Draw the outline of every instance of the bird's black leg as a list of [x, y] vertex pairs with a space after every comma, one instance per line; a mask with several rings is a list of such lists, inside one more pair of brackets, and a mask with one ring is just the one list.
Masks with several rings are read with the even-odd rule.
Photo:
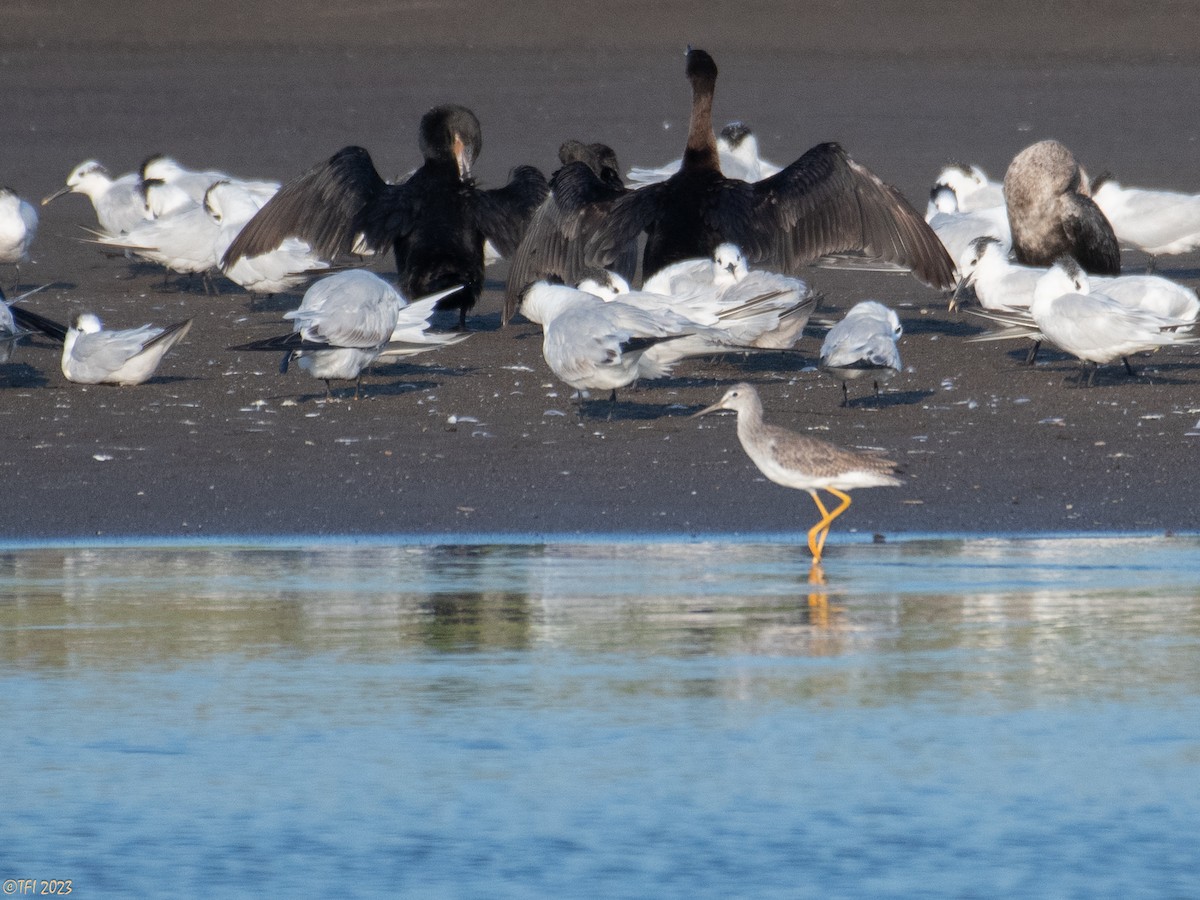
[[840, 405], [844, 408], [849, 406], [848, 389], [846, 381], [843, 381], [841, 386], [843, 393], [843, 400]]
[[1128, 357], [1123, 356], [1122, 359], [1127, 372], [1131, 376], [1135, 376], [1136, 373], [1129, 360]]
[[1025, 365], [1029, 366], [1033, 365], [1036, 360], [1037, 354], [1040, 348], [1041, 341], [1035, 341], [1029, 351], [1026, 358]]

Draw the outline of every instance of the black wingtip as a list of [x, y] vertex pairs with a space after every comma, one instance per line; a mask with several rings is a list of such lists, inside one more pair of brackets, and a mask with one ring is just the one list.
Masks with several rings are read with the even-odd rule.
[[230, 352], [256, 351], [267, 351], [276, 352], [302, 349], [303, 339], [298, 332], [292, 332], [287, 334], [259, 340], [227, 348]]
[[10, 307], [15, 322], [23, 328], [41, 333], [60, 343], [64, 342], [68, 330], [67, 326], [42, 316], [18, 305]]

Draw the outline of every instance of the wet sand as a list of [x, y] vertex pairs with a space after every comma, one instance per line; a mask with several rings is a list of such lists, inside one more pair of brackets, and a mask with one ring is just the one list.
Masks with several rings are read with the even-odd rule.
[[[300, 297], [278, 297], [258, 304], [226, 281], [217, 297], [106, 255], [80, 240], [95, 219], [85, 197], [69, 195], [44, 208], [33, 263], [21, 267], [21, 285], [52, 284], [30, 305], [59, 320], [90, 309], [115, 328], [194, 317], [196, 325], [150, 383], [131, 389], [66, 383], [51, 344], [33, 339], [0, 366], [0, 461], [6, 481], [0, 539], [150, 535], [437, 533], [759, 533], [803, 530], [815, 521], [809, 498], [764, 481], [738, 446], [732, 417], [687, 418], [739, 379], [758, 384], [770, 420], [849, 446], [880, 447], [906, 466], [904, 487], [860, 491], [834, 533], [1195, 530], [1200, 439], [1200, 353], [1188, 348], [1137, 358], [1138, 377], [1107, 366], [1090, 389], [1079, 384], [1075, 360], [1049, 351], [1033, 369], [1020, 366], [1025, 347], [962, 342], [983, 328], [970, 317], [947, 313], [945, 296], [903, 276], [812, 269], [805, 276], [826, 296], [819, 316], [835, 318], [860, 299], [881, 298], [902, 316], [904, 369], [876, 403], [862, 384], [843, 409], [840, 385], [813, 370], [822, 332], [811, 328], [796, 354], [684, 362], [675, 377], [623, 393], [612, 412], [599, 397], [577, 409], [541, 359], [539, 332], [523, 320], [502, 330], [498, 318], [505, 265], [496, 266], [465, 343], [407, 365], [379, 366], [364, 379], [364, 398], [325, 403], [323, 385], [296, 372], [280, 376], [274, 356], [231, 353], [228, 346], [288, 330], [280, 318]], [[792, 3], [744, 7], [736, 21], [722, 5], [618, 6], [597, 26], [573, 8], [556, 19], [555, 5], [431, 4], [330, 11], [316, 4], [210, 4], [193, 16], [147, 4], [64, 7], [53, 17], [33, 3], [0, 10], [0, 180], [34, 201], [57, 189], [75, 164], [92, 156], [123, 173], [157, 150], [192, 166], [285, 180], [348, 143], [364, 145], [384, 175], [399, 176], [417, 164], [416, 122], [430, 105], [454, 101], [473, 107], [485, 128], [479, 179], [495, 186], [520, 162], [552, 170], [558, 144], [568, 136], [611, 143], [625, 166], [662, 163], [681, 154], [688, 102], [682, 52], [689, 41], [710, 50], [721, 68], [715, 116], [750, 122], [768, 159], [786, 163], [820, 140], [836, 140], [922, 208], [929, 185], [944, 163], [964, 159], [1000, 178], [1012, 155], [1036, 139], [1058, 137], [1094, 172], [1112, 170], [1127, 184], [1200, 191], [1200, 122], [1191, 105], [1200, 87], [1200, 11], [1087, 6], [1088, 23], [1038, 21], [1040, 5], [1008, 6], [1004, 20], [982, 3], [957, 6], [951, 21], [862, 3], [798, 12]], [[1195, 287], [1200, 279], [1200, 255], [1161, 260], [1159, 271]], [[1142, 271], [1146, 258], [1130, 251], [1126, 271]]]

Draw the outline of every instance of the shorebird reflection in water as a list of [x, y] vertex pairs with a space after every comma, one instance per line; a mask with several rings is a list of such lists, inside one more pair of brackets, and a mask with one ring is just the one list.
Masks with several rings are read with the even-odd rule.
[[243, 256], [255, 256], [274, 250], [289, 236], [307, 241], [320, 258], [329, 259], [365, 248], [377, 252], [393, 247], [402, 295], [418, 298], [458, 284], [462, 289], [442, 300], [439, 308], [459, 310], [459, 326], [465, 328], [467, 312], [476, 304], [484, 285], [484, 242], [489, 238], [504, 257], [515, 251], [530, 217], [549, 191], [544, 176], [532, 166], [517, 166], [507, 187], [491, 190], [477, 189], [471, 176], [471, 165], [482, 149], [481, 129], [474, 113], [460, 105], [444, 105], [428, 111], [420, 122], [420, 146], [425, 162], [402, 184], [388, 184], [380, 177], [366, 149], [350, 145], [288, 184], [250, 221], [222, 258], [222, 266], [227, 269]]
[[[817, 505], [822, 518], [807, 532], [808, 545], [815, 564], [819, 563], [831, 523], [850, 506], [851, 498], [847, 492], [853, 489], [878, 486], [897, 486], [903, 483], [896, 476], [897, 464], [877, 454], [847, 449], [764, 422], [762, 404], [756, 389], [746, 382], [731, 387], [718, 402], [692, 415], [696, 418], [721, 410], [731, 410], [737, 412], [737, 434], [743, 449], [763, 474], [776, 484], [807, 491]], [[817, 490], [825, 490], [839, 499], [839, 505], [829, 511], [821, 501]]]
[[923, 282], [940, 288], [953, 286], [953, 264], [938, 238], [901, 194], [848, 156], [837, 143], [818, 144], [774, 176], [752, 183], [722, 175], [712, 121], [712, 106], [718, 68], [710, 55], [701, 49], [689, 49], [686, 70], [693, 95], [687, 142], [680, 170], [665, 181], [643, 187], [617, 199], [591, 242], [590, 256], [604, 263], [642, 231], [648, 233], [642, 268], [647, 277], [669, 264], [685, 259], [711, 256], [717, 245], [728, 240], [740, 246], [749, 261], [786, 274], [798, 274], [800, 268], [831, 254], [853, 253], [907, 267]]

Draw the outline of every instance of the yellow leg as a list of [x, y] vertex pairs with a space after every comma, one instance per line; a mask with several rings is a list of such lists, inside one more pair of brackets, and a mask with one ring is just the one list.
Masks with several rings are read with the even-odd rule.
[[828, 491], [840, 500], [840, 504], [828, 513], [823, 533], [817, 550], [822, 550], [831, 525], [834, 519], [841, 515], [851, 505], [851, 499], [850, 495], [837, 489], [831, 488], [827, 488]]
[[849, 494], [834, 488], [825, 488], [832, 494], [839, 499], [840, 504], [831, 511], [827, 511], [814, 490], [810, 492], [822, 513], [822, 520], [809, 531], [809, 546], [814, 558], [814, 562], [819, 562], [825, 541], [827, 537], [832, 522], [850, 506], [851, 498]]
[[808, 492], [814, 501], [821, 514], [821, 519], [807, 532], [808, 546], [814, 558], [814, 564], [819, 563], [823, 538], [818, 545], [817, 537], [827, 525], [829, 514], [815, 490], [809, 490]]

